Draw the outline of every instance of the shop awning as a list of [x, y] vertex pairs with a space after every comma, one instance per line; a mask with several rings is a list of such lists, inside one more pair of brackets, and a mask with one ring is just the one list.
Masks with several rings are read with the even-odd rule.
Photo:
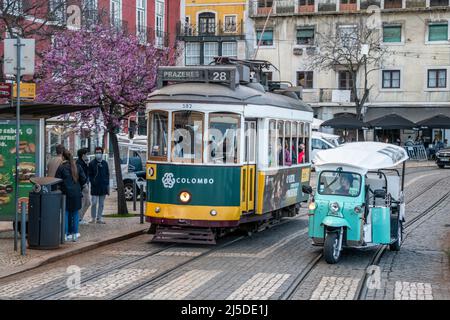
[[362, 121], [358, 119], [357, 119], [355, 114], [346, 113], [344, 114], [338, 115], [338, 116], [332, 119], [325, 121], [321, 124], [321, 127], [328, 127], [338, 129], [356, 129], [367, 128], [367, 124], [366, 124]]
[[446, 116], [442, 114], [440, 114], [421, 121], [417, 123], [417, 127], [422, 128], [426, 128], [445, 129], [450, 129], [450, 117]]
[[394, 113], [369, 121], [368, 123], [372, 128], [377, 129], [412, 129], [416, 127], [415, 123]]
[[[95, 108], [98, 106], [84, 105], [77, 105], [55, 104], [48, 103], [26, 102], [22, 102], [21, 105], [21, 116], [25, 119], [40, 119], [42, 118], [47, 119], [66, 114], [70, 113], [83, 111]], [[16, 105], [12, 106], [9, 104], [0, 104], [0, 119], [16, 119]]]

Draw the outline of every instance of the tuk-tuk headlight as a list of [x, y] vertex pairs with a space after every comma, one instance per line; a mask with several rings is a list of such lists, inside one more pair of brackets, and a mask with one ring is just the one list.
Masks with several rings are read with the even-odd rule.
[[338, 203], [336, 202], [330, 204], [330, 209], [332, 213], [338, 213], [340, 209], [340, 207]]
[[311, 201], [308, 206], [308, 209], [312, 211], [314, 211], [317, 207], [316, 203], [313, 201]]

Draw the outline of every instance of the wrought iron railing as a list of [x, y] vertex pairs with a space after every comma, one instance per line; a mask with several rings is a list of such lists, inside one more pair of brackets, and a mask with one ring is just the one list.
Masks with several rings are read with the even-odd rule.
[[239, 35], [243, 35], [244, 33], [243, 29], [244, 25], [242, 21], [238, 23], [226, 23], [226, 24], [221, 21], [217, 23], [213, 24], [195, 24], [183, 23], [179, 22], [177, 26], [177, 37], [208, 36], [220, 36]]

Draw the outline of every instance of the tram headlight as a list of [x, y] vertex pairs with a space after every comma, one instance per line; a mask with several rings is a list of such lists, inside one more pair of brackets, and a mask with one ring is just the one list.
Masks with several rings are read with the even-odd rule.
[[336, 202], [334, 202], [330, 204], [330, 209], [332, 213], [338, 213], [340, 209], [340, 207], [338, 203]]
[[180, 193], [179, 198], [182, 203], [186, 203], [190, 202], [191, 198], [191, 194], [188, 192], [186, 191], [184, 191]]
[[155, 213], [160, 213], [161, 209], [160, 207], [156, 207], [155, 209]]
[[213, 210], [210, 211], [210, 215], [213, 216], [215, 216], [219, 213], [217, 211], [213, 209]]

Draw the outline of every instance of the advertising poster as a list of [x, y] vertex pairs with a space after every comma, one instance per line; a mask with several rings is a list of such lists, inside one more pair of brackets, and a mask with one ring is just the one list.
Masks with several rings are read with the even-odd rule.
[[264, 191], [263, 212], [269, 212], [304, 201], [306, 198], [302, 191], [302, 185], [309, 185], [310, 175], [310, 167], [293, 167], [295, 168], [282, 169], [278, 170], [274, 173], [265, 175]]
[[[15, 202], [15, 176], [16, 154], [16, 125], [14, 121], [8, 122], [0, 122], [0, 221], [14, 220]], [[20, 160], [19, 173], [19, 203], [24, 202], [28, 204], [28, 199], [29, 193], [32, 189], [32, 185], [29, 179], [36, 175], [36, 167], [38, 151], [37, 147], [38, 129], [39, 127], [37, 123], [25, 123], [21, 125], [19, 153]]]

